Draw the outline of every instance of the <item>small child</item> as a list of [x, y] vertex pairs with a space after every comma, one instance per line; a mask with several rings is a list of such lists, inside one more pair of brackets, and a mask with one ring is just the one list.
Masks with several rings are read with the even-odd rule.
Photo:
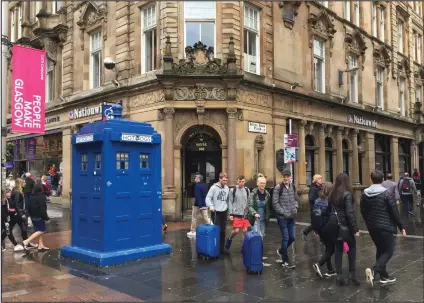
[[319, 197], [315, 202], [313, 208], [313, 216], [314, 214], [314, 210], [318, 209], [321, 210], [321, 223], [319, 227], [314, 224], [314, 228], [320, 237], [325, 246], [325, 252], [318, 263], [314, 264], [313, 268], [319, 277], [323, 278], [320, 267], [326, 263], [328, 271], [323, 275], [326, 277], [331, 277], [336, 275], [336, 274], [332, 267], [331, 258], [335, 251], [335, 244], [333, 240], [331, 234], [325, 231], [325, 226], [329, 220], [329, 215], [328, 198], [331, 191], [333, 187], [332, 183], [323, 183], [322, 189], [319, 192]]

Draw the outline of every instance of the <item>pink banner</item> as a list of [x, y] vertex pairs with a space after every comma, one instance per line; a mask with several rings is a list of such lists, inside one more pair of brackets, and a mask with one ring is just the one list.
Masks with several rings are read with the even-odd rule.
[[46, 52], [31, 48], [14, 45], [12, 49], [12, 132], [45, 134], [45, 83], [47, 62], [46, 59]]

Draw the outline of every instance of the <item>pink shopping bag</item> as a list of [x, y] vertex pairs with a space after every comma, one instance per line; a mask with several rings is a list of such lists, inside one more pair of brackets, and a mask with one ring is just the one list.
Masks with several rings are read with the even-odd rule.
[[343, 253], [345, 253], [345, 254], [349, 252], [349, 247], [347, 243], [345, 241], [343, 244]]

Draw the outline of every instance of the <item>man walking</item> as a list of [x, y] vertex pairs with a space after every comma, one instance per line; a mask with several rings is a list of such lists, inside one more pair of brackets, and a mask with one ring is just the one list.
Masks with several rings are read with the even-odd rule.
[[385, 188], [382, 185], [384, 174], [377, 170], [371, 173], [371, 179], [373, 184], [369, 188], [365, 189], [360, 202], [360, 210], [373, 241], [377, 249], [376, 256], [376, 262], [374, 266], [366, 269], [366, 282], [373, 286], [376, 275], [380, 275], [380, 284], [383, 285], [393, 283], [397, 280], [393, 277], [390, 277], [386, 270], [386, 265], [393, 255], [395, 244], [395, 239], [393, 234], [396, 234], [398, 227], [402, 232], [404, 237], [406, 235], [395, 201], [391, 193]]
[[295, 228], [295, 220], [297, 213], [299, 199], [294, 184], [290, 183], [291, 171], [283, 171], [283, 179], [282, 183], [276, 186], [273, 192], [272, 204], [277, 217], [278, 222], [282, 236], [282, 241], [281, 248], [276, 251], [282, 262], [282, 266], [289, 269], [295, 268], [294, 263], [291, 263], [288, 256], [288, 249], [295, 240], [296, 233]]
[[233, 230], [231, 234], [226, 241], [225, 247], [226, 253], [231, 248], [232, 240], [241, 230], [243, 238], [247, 232], [247, 230], [250, 226], [248, 218], [248, 200], [250, 193], [249, 189], [245, 185], [245, 178], [242, 174], [238, 179], [238, 186], [229, 190], [229, 208], [230, 220], [232, 220]]
[[400, 201], [399, 190], [396, 182], [393, 181], [393, 175], [389, 173], [388, 175], [387, 173], [387, 179], [384, 181], [383, 181], [381, 185], [385, 188], [387, 189], [388, 193], [392, 196], [395, 201]]
[[416, 188], [415, 183], [412, 178], [409, 177], [409, 173], [406, 172], [404, 175], [405, 176], [402, 181], [399, 181], [399, 190], [401, 201], [402, 201], [406, 217], [408, 217], [408, 215], [414, 215], [412, 211], [413, 209], [413, 200], [414, 196], [417, 192]]
[[219, 181], [210, 188], [208, 193], [206, 197], [206, 205], [211, 212], [211, 217], [213, 218], [214, 224], [220, 227], [220, 251], [223, 255], [225, 252], [225, 242], [226, 240], [225, 235], [227, 218], [228, 210], [228, 202], [229, 189], [227, 185], [228, 181], [228, 177], [226, 173], [221, 172], [219, 176]]
[[206, 201], [207, 189], [206, 185], [203, 181], [203, 175], [199, 174], [195, 176], [195, 186], [194, 190], [195, 196], [195, 202], [192, 210], [192, 214], [191, 231], [186, 234], [190, 237], [196, 236], [196, 227], [197, 217], [200, 210], [203, 217], [206, 222], [206, 224], [210, 224], [210, 219], [208, 215], [208, 210], [206, 205]]

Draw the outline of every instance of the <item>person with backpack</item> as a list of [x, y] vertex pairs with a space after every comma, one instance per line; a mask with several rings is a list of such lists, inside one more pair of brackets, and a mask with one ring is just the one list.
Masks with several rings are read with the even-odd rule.
[[294, 242], [296, 238], [296, 230], [295, 221], [297, 214], [299, 197], [298, 196], [295, 186], [290, 182], [291, 172], [285, 169], [282, 174], [282, 183], [277, 185], [274, 190], [272, 200], [272, 205], [275, 212], [282, 236], [281, 248], [276, 251], [282, 263], [282, 266], [288, 269], [293, 269], [296, 267], [294, 263], [290, 262], [288, 254], [288, 249]]
[[[323, 178], [321, 175], [315, 174], [312, 179], [312, 183], [309, 190], [308, 196], [310, 208], [311, 216], [312, 214], [312, 210], [315, 202], [319, 195], [319, 191], [321, 190], [323, 182]], [[307, 241], [307, 237], [308, 235], [313, 229], [312, 225], [309, 225], [307, 228], [302, 230], [302, 236], [303, 240]]]
[[[323, 184], [320, 191], [318, 193], [318, 198], [315, 202], [312, 209], [311, 220], [311, 225], [314, 231], [319, 235], [321, 240], [325, 246], [325, 252], [320, 259], [318, 263], [313, 264], [313, 268], [319, 277], [323, 278], [324, 276], [328, 278], [337, 275], [333, 268], [331, 260], [332, 255], [335, 253], [335, 244], [332, 238], [331, 232], [325, 229], [325, 227], [329, 220], [330, 213], [329, 211], [328, 198], [333, 187], [332, 183], [328, 182]], [[327, 265], [327, 272], [323, 275], [320, 268], [325, 264]]]
[[399, 191], [401, 200], [403, 205], [406, 218], [410, 215], [413, 216], [413, 200], [414, 196], [417, 192], [416, 185], [415, 187], [415, 182], [409, 177], [409, 173], [405, 172], [403, 180], [399, 181]]
[[230, 189], [229, 194], [229, 204], [228, 202], [230, 219], [232, 221], [233, 229], [232, 233], [226, 240], [225, 247], [225, 251], [228, 252], [231, 246], [233, 238], [242, 231], [243, 240], [250, 225], [248, 218], [248, 202], [250, 193], [249, 189], [245, 186], [246, 178], [242, 175], [238, 177], [238, 186]]

